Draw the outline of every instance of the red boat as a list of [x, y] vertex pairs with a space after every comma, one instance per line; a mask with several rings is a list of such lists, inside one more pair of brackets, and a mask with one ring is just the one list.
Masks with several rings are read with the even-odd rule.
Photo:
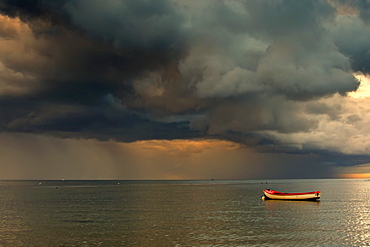
[[264, 189], [266, 190], [263, 190], [264, 195], [263, 199], [285, 200], [316, 200], [320, 199], [320, 191], [304, 192], [279, 192], [274, 190], [268, 189]]

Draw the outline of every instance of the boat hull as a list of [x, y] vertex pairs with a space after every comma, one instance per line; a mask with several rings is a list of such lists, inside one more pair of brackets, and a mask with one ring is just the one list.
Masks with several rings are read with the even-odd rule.
[[320, 196], [320, 191], [306, 192], [294, 193], [290, 193], [280, 192], [272, 190], [263, 190], [264, 195], [264, 199], [279, 200], [319, 200], [321, 195]]

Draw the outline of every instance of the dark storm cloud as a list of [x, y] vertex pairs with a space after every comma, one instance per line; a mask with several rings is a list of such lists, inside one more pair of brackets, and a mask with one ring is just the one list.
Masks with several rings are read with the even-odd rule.
[[159, 52], [179, 48], [184, 37], [182, 35], [181, 16], [175, 11], [173, 6], [170, 1], [163, 0], [153, 1], [140, 0], [116, 1], [111, 1], [103, 2], [96, 0], [90, 1], [80, 0], [78, 1], [70, 1], [65, 5], [65, 9], [69, 14], [73, 23], [87, 32], [89, 35], [103, 38], [112, 41], [115, 47], [121, 48], [134, 47], [138, 49], [154, 49]]
[[360, 17], [368, 23], [370, 23], [370, 1], [366, 0], [357, 0], [356, 3], [360, 12]]
[[29, 24], [37, 38], [44, 39], [48, 42], [48, 49], [40, 48], [36, 52], [49, 58], [53, 64], [53, 68], [47, 68], [41, 72], [46, 72], [45, 78], [41, 78], [45, 90], [58, 91], [67, 91], [69, 87], [78, 91], [78, 87], [92, 86], [90, 92], [94, 90], [98, 92], [102, 89], [113, 91], [128, 85], [127, 81], [137, 77], [142, 71], [160, 68], [179, 58], [183, 49], [184, 44], [177, 25], [177, 17], [166, 18], [169, 14], [174, 13], [167, 1], [158, 1], [154, 2], [146, 1], [109, 1], [103, 4], [99, 1], [49, 1], [36, 0], [32, 1], [2, 1], [0, 6], [3, 13], [13, 17], [19, 17]]
[[[148, 110], [143, 109], [139, 112], [111, 109], [112, 105], [105, 102], [109, 97], [122, 101], [121, 108], [126, 107], [126, 102], [135, 97], [131, 83], [136, 78], [144, 71], [160, 68], [178, 58], [183, 48], [179, 29], [176, 25], [178, 17], [167, 1], [152, 2], [142, 1], [108, 2], [104, 4], [100, 1], [2, 1], [0, 6], [3, 13], [11, 17], [18, 17], [32, 28], [35, 39], [43, 40], [48, 44], [30, 48], [49, 62], [41, 70], [38, 65], [24, 64], [20, 58], [17, 62], [14, 58], [3, 59], [3, 63], [9, 68], [27, 74], [36, 74], [38, 85], [26, 95], [6, 97], [2, 100], [3, 111], [2, 126], [3, 131], [48, 133], [64, 137], [78, 137], [132, 141], [144, 139], [161, 139], [186, 138], [197, 136], [187, 128], [189, 123], [178, 122], [174, 123], [153, 122], [147, 114]], [[167, 18], [171, 13], [175, 16]]]
[[[12, 17], [20, 17], [26, 20], [32, 18], [60, 18], [61, 8], [67, 1], [63, 0], [50, 1], [40, 0], [31, 0], [27, 1], [21, 0], [4, 0], [0, 2], [0, 9], [3, 13], [8, 15]], [[57, 14], [54, 17], [53, 14]]]
[[368, 40], [369, 35], [369, 31], [368, 24], [364, 23], [362, 20], [352, 16], [344, 16], [337, 19], [338, 25], [334, 27], [331, 31], [333, 33], [334, 39], [338, 47], [342, 52], [350, 57], [351, 61], [351, 65], [354, 71], [358, 71], [369, 75], [370, 69], [370, 46]]
[[194, 131], [189, 131], [188, 122], [167, 123], [153, 122], [148, 116], [129, 110], [121, 104], [119, 100], [108, 94], [97, 106], [90, 106], [59, 104], [50, 104], [46, 106], [40, 102], [35, 102], [11, 98], [2, 99], [0, 102], [2, 123], [2, 130], [8, 132], [37, 133], [44, 133], [67, 138], [94, 138], [100, 140], [112, 140], [124, 142], [130, 142], [138, 140], [161, 139], [181, 139], [198, 137], [200, 134]]
[[359, 164], [366, 164], [370, 163], [370, 159], [369, 155], [351, 155], [338, 153], [330, 152], [319, 152], [315, 151], [317, 157], [317, 161], [324, 165], [331, 166], [342, 167], [351, 166], [355, 166]]
[[351, 61], [351, 65], [354, 71], [358, 71], [366, 74], [370, 74], [370, 46], [368, 41], [370, 20], [370, 1], [366, 0], [338, 0], [333, 2], [344, 8], [349, 8], [353, 11], [358, 12], [358, 15], [349, 15], [339, 16], [337, 19], [337, 25], [333, 26], [330, 30], [333, 34], [335, 43], [343, 54], [350, 57]]
[[140, 0], [110, 0], [8, 1], [2, 0], [0, 6], [3, 20], [0, 30], [2, 46], [0, 50], [0, 88], [1, 130], [11, 132], [45, 133], [63, 137], [95, 138], [101, 140], [131, 141], [153, 139], [179, 139], [197, 137], [228, 139], [267, 150], [274, 145], [280, 145], [280, 152], [306, 152], [284, 144], [287, 140], [279, 136], [300, 133], [307, 133], [319, 127], [320, 120], [311, 116], [328, 115], [333, 120], [341, 119], [341, 108], [335, 112], [327, 103], [327, 108], [321, 108], [322, 103], [304, 105], [308, 102], [338, 93], [342, 95], [357, 89], [359, 83], [352, 73], [352, 69], [367, 72], [367, 58], [360, 54], [367, 49], [368, 39], [364, 34], [362, 41], [355, 42], [340, 32], [346, 27], [337, 20], [335, 7], [327, 1], [204, 1], [160, 0], [156, 1]]

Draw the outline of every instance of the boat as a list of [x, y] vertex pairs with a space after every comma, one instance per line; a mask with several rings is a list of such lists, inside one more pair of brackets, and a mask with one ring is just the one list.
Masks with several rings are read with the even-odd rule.
[[263, 199], [282, 200], [316, 200], [320, 199], [320, 191], [304, 192], [279, 192], [274, 190], [268, 189], [264, 189], [266, 190], [263, 190], [264, 195]]

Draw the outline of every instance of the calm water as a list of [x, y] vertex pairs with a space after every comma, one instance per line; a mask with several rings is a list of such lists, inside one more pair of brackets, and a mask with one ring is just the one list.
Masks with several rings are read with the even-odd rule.
[[[213, 181], [0, 181], [0, 246], [370, 246], [370, 180], [228, 180], [220, 181]], [[263, 188], [269, 188], [284, 191], [304, 191], [321, 190], [322, 198], [320, 202], [269, 201], [261, 200]]]

